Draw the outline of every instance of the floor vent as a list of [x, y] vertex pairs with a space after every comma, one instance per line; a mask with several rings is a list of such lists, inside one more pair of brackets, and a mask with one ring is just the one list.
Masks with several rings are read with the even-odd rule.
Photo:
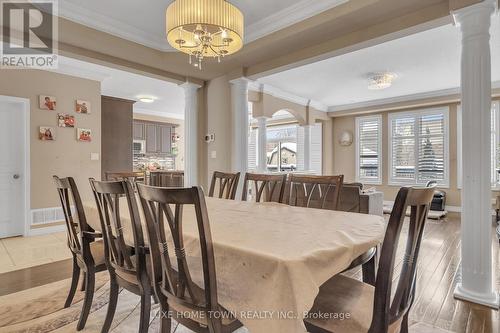
[[[31, 225], [38, 225], [51, 224], [51, 223], [64, 221], [64, 215], [63, 211], [61, 207], [53, 207], [51, 208], [36, 209], [31, 211]], [[74, 206], [70, 209], [74, 212]]]

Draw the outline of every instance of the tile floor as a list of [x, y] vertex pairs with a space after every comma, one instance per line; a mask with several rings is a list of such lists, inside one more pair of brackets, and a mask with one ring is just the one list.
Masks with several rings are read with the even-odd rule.
[[0, 239], [0, 273], [8, 272], [71, 258], [71, 254], [66, 243], [66, 232], [61, 232], [45, 235], [26, 237], [16, 237]]

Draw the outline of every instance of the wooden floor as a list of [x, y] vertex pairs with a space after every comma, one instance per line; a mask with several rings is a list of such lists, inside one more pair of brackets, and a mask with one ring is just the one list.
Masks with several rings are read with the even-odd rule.
[[[417, 288], [417, 295], [411, 311], [411, 322], [419, 322], [457, 333], [500, 333], [500, 319], [499, 312], [488, 308], [453, 299], [453, 290], [457, 281], [459, 281], [460, 253], [460, 219], [455, 217], [441, 222], [429, 220], [426, 227], [419, 257]], [[8, 273], [0, 274], [0, 295], [11, 293], [36, 286], [70, 277], [71, 261], [66, 260], [58, 262]], [[497, 240], [492, 238], [493, 258], [496, 288], [500, 291], [500, 248]], [[403, 242], [406, 230], [405, 229], [400, 241], [396, 264], [396, 272], [394, 276], [394, 281], [398, 278], [402, 260]], [[360, 277], [360, 270], [358, 269], [347, 273], [353, 276]]]

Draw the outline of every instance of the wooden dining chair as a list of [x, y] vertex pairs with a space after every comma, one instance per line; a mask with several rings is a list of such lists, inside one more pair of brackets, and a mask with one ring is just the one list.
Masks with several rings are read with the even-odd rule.
[[[308, 332], [347, 332], [356, 333], [360, 332], [377, 333], [399, 332], [408, 333], [408, 314], [414, 300], [416, 281], [416, 269], [421, 240], [429, 209], [434, 193], [434, 187], [426, 188], [408, 188], [404, 187], [399, 190], [389, 221], [381, 251], [381, 255], [375, 287], [354, 279], [339, 274], [323, 284], [311, 310], [305, 321]], [[396, 251], [405, 217], [407, 206], [411, 206], [411, 215], [409, 219], [409, 227], [402, 269], [395, 290], [393, 289], [393, 274]], [[314, 318], [314, 313], [350, 313], [350, 318], [322, 319]], [[394, 290], [394, 295], [391, 302], [391, 293]]]
[[[172, 313], [175, 320], [193, 331], [199, 333], [231, 333], [243, 325], [218, 303], [216, 268], [208, 214], [202, 189], [198, 187], [180, 189], [151, 187], [139, 184], [138, 190], [145, 217], [149, 240], [154, 279], [154, 287], [163, 313]], [[183, 211], [186, 206], [194, 210], [197, 225], [202, 265], [203, 287], [193, 282], [190, 263], [186, 258], [186, 252], [184, 248], [183, 222]], [[161, 332], [170, 332], [171, 321], [170, 317], [162, 316], [161, 325]], [[176, 261], [176, 265], [172, 264], [171, 259]], [[175, 259], [171, 258], [169, 254], [175, 255]], [[190, 316], [182, 315], [189, 312]], [[173, 248], [168, 247], [173, 243]]]
[[251, 184], [249, 188], [249, 183], [254, 183], [252, 196], [256, 202], [275, 202], [282, 203], [286, 184], [287, 175], [275, 174], [262, 174], [246, 173], [244, 180], [242, 197], [242, 201], [247, 201], [249, 190], [252, 190]]
[[290, 174], [289, 182], [290, 190], [290, 197], [288, 201], [290, 205], [311, 208], [315, 208], [337, 210], [340, 197], [340, 193], [343, 183], [343, 175], [333, 176], [300, 175], [299, 175]]
[[[128, 180], [123, 181], [101, 182], [90, 179], [90, 183], [94, 194], [100, 218], [105, 250], [105, 260], [110, 276], [110, 295], [107, 313], [101, 332], [105, 333], [109, 331], [116, 310], [119, 286], [141, 297], [139, 333], [144, 333], [148, 332], [151, 305], [152, 287], [149, 277], [147, 264], [149, 260], [148, 256], [149, 250], [145, 245], [137, 203], [133, 186]], [[127, 226], [123, 224], [120, 207], [123, 202], [124, 198], [131, 224]], [[125, 243], [124, 229], [131, 229], [134, 241], [133, 248]]]
[[211, 184], [209, 192], [209, 197], [214, 197], [214, 194], [217, 186], [218, 192], [217, 197], [227, 199], [234, 200], [236, 196], [240, 174], [239, 172], [235, 173], [227, 173], [215, 171], [212, 177]]
[[[95, 273], [106, 270], [104, 255], [104, 246], [101, 234], [93, 230], [88, 224], [76, 183], [72, 177], [64, 178], [53, 176], [54, 181], [56, 185], [65, 219], [67, 234], [67, 243], [73, 258], [73, 266], [72, 279], [70, 289], [63, 308], [68, 308], [72, 303], [77, 287], [81, 270], [84, 274], [84, 280], [82, 284], [85, 294], [83, 302], [82, 311], [77, 326], [78, 331], [82, 330], [85, 326], [91, 307], [94, 293], [95, 281]], [[72, 207], [73, 205], [76, 214], [76, 218], [73, 217]]]

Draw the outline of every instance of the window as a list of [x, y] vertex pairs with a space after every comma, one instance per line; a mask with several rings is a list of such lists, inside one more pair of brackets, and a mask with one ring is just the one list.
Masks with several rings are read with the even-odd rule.
[[[491, 112], [491, 183], [493, 188], [500, 188], [500, 101], [496, 101], [492, 103]], [[459, 105], [457, 112], [457, 182], [458, 188], [462, 188], [462, 111]]]
[[382, 168], [381, 157], [382, 135], [382, 117], [379, 115], [377, 116], [360, 117], [356, 118], [356, 180], [359, 182], [371, 184], [382, 184]]
[[437, 181], [440, 186], [448, 186], [449, 181], [448, 138], [448, 108], [438, 108], [405, 113], [394, 113], [389, 115], [389, 183], [396, 185], [423, 185], [432, 180]]
[[282, 125], [278, 126], [267, 127], [267, 143], [266, 147], [267, 157], [267, 170], [271, 172], [276, 172], [293, 171], [297, 170], [297, 125]]

